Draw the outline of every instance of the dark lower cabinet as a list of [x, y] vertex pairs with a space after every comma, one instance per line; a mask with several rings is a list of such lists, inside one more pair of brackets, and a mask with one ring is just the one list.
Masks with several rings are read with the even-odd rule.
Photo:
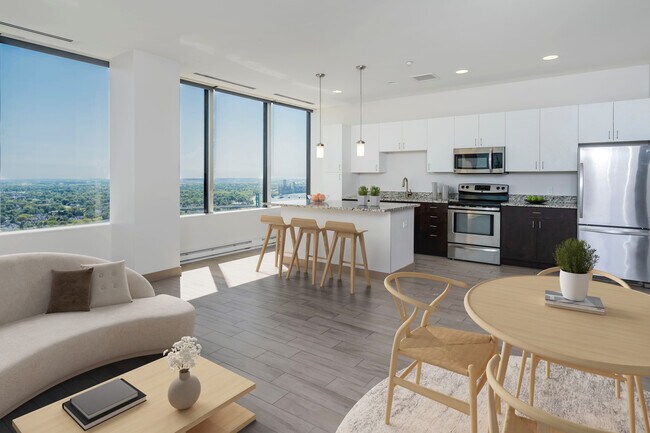
[[420, 207], [415, 209], [414, 240], [414, 247], [415, 253], [447, 257], [447, 207], [446, 203], [420, 203]]
[[533, 207], [524, 207], [502, 206], [501, 211], [501, 264], [508, 264], [543, 268], [555, 265], [553, 254], [557, 245], [565, 239], [577, 237], [577, 209]]

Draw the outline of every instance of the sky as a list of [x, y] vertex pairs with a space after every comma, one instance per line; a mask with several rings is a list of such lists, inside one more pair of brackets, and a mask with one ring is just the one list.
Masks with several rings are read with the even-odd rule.
[[109, 178], [109, 72], [108, 68], [0, 43], [0, 179], [80, 179]]
[[[0, 179], [93, 179], [109, 177], [109, 68], [4, 44], [0, 44]], [[263, 102], [226, 93], [215, 92], [214, 110], [215, 140], [214, 158], [215, 178], [261, 178], [263, 163]], [[278, 105], [272, 105], [272, 145], [270, 154], [272, 179], [304, 179], [306, 175], [306, 111]], [[203, 89], [180, 84], [180, 136], [181, 178], [203, 178]]]

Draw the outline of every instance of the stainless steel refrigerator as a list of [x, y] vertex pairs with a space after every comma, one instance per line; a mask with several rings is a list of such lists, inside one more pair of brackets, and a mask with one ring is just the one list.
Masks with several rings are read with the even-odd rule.
[[597, 250], [600, 259], [597, 268], [628, 280], [650, 282], [650, 178], [649, 174], [650, 152], [650, 142], [631, 142], [627, 143], [585, 144], [579, 146], [578, 189], [578, 227], [579, 239], [584, 240]]

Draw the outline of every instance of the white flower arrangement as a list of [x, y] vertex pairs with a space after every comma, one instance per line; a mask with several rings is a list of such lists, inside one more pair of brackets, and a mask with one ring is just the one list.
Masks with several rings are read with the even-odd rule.
[[171, 349], [165, 350], [162, 355], [167, 357], [167, 361], [170, 368], [179, 371], [186, 371], [195, 366], [196, 364], [196, 360], [200, 354], [202, 347], [196, 338], [188, 336], [183, 336], [180, 341], [174, 343]]

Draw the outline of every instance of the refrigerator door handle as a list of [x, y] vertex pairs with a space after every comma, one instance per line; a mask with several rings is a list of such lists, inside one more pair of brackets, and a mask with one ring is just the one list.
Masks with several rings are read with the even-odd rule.
[[578, 170], [578, 214], [579, 218], [583, 218], [583, 206], [584, 184], [584, 164], [580, 162]]
[[624, 235], [641, 236], [650, 237], [650, 230], [640, 229], [628, 229], [624, 228], [604, 227], [600, 227], [582, 226], [578, 226], [580, 231], [584, 231], [591, 232], [608, 234], [619, 235]]

